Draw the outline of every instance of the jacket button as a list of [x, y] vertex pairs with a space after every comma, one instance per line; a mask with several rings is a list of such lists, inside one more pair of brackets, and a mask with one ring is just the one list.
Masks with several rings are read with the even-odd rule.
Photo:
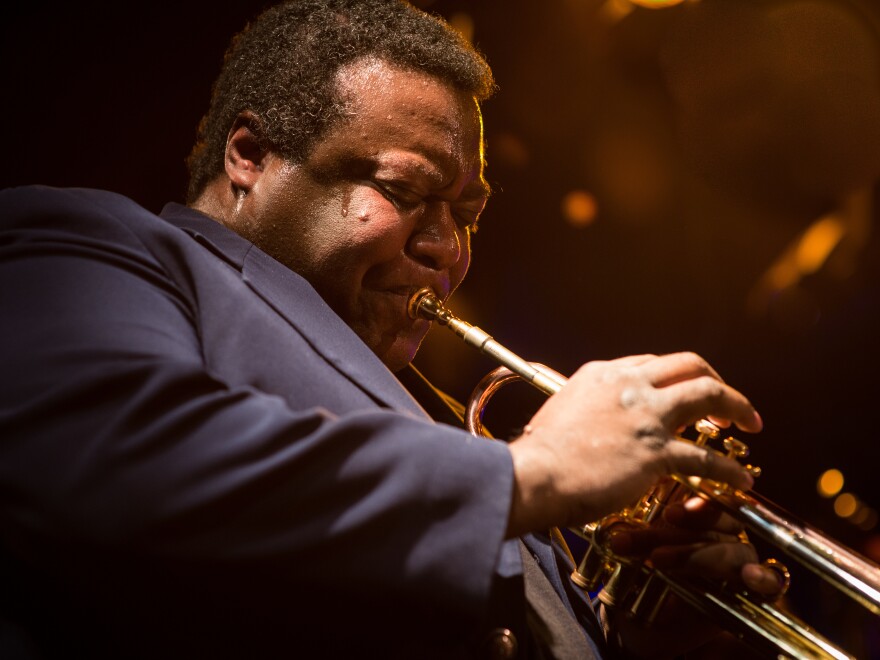
[[518, 647], [518, 643], [516, 637], [512, 631], [506, 628], [496, 628], [489, 632], [486, 638], [485, 648], [486, 650], [486, 658], [489, 660], [510, 660], [517, 657]]

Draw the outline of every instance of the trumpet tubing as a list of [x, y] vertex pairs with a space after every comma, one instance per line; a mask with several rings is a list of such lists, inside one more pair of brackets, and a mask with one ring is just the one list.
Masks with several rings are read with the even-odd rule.
[[[873, 613], [880, 615], [880, 567], [808, 526], [789, 517], [768, 500], [715, 481], [675, 474], [660, 482], [627, 509], [571, 530], [588, 542], [588, 549], [571, 578], [577, 585], [591, 592], [602, 586], [599, 598], [609, 607], [626, 608], [628, 615], [650, 623], [669, 592], [676, 595], [759, 651], [776, 658], [853, 658], [802, 621], [777, 607], [743, 591], [659, 571], [639, 561], [612, 552], [609, 539], [615, 528], [662, 524], [660, 514], [671, 503], [696, 496], [712, 501], [739, 521], [750, 532], [768, 542]], [[451, 330], [467, 344], [495, 359], [501, 366], [482, 379], [469, 399], [466, 416], [467, 428], [476, 435], [488, 435], [480, 420], [487, 404], [499, 387], [514, 380], [525, 380], [549, 396], [559, 391], [568, 379], [544, 365], [526, 361], [497, 342], [484, 331], [454, 316], [429, 288], [414, 292], [407, 307], [411, 317], [435, 321]], [[710, 442], [720, 439], [720, 429], [704, 419], [696, 424], [697, 439], [691, 441], [711, 451]], [[748, 448], [735, 438], [725, 438], [722, 444], [727, 456], [739, 459], [748, 455]], [[789, 578], [787, 568], [774, 560], [766, 560], [765, 565], [778, 572], [786, 585]], [[756, 477], [760, 469], [746, 466]]]

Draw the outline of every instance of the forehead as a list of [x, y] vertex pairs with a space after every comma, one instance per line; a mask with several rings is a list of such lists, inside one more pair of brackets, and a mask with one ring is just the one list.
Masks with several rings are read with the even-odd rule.
[[482, 171], [482, 122], [478, 104], [473, 97], [426, 73], [402, 68], [378, 59], [370, 58], [356, 61], [340, 69], [336, 77], [337, 92], [345, 108], [345, 118], [329, 130], [318, 146], [377, 153], [382, 150], [410, 150], [433, 158], [454, 159], [457, 165], [470, 168], [477, 164]]

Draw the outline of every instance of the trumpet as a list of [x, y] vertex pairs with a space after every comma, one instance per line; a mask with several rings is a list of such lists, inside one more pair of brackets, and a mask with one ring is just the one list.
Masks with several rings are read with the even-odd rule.
[[[621, 608], [627, 616], [650, 625], [670, 592], [691, 605], [759, 653], [775, 658], [854, 658], [797, 617], [754, 594], [728, 585], [717, 585], [655, 569], [644, 562], [613, 553], [609, 540], [616, 530], [661, 523], [662, 511], [671, 503], [695, 496], [710, 500], [741, 523], [745, 529], [781, 551], [874, 614], [880, 616], [880, 566], [790, 516], [767, 499], [710, 479], [674, 474], [656, 484], [632, 506], [570, 531], [588, 542], [586, 552], [570, 578], [587, 592], [599, 592], [598, 598], [608, 607]], [[550, 397], [559, 391], [568, 379], [542, 364], [526, 361], [494, 340], [488, 333], [454, 316], [430, 289], [424, 288], [412, 294], [408, 306], [409, 316], [436, 322], [452, 331], [467, 344], [496, 360], [501, 365], [482, 379], [468, 401], [465, 422], [470, 433], [491, 437], [482, 425], [483, 412], [494, 393], [509, 381], [524, 380]], [[696, 423], [697, 439], [677, 438], [718, 452], [709, 444], [720, 439], [721, 429], [705, 419]], [[721, 441], [727, 456], [740, 459], [748, 455], [748, 446], [731, 436]], [[786, 590], [791, 576], [783, 564], [770, 558], [763, 563], [778, 574]], [[745, 467], [757, 477], [761, 470], [749, 465]]]

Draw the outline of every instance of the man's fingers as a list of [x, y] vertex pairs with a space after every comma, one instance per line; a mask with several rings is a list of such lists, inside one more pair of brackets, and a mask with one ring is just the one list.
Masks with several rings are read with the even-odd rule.
[[707, 544], [740, 542], [736, 536], [713, 531], [701, 530], [702, 531], [673, 528], [649, 528], [622, 530], [612, 533], [610, 540], [611, 550], [619, 555], [633, 557], [647, 557], [655, 550], [662, 547], [675, 548], [675, 552], [681, 552], [683, 556]]
[[658, 359], [657, 355], [653, 354], [641, 354], [637, 355], [626, 356], [609, 361], [596, 361], [596, 363], [602, 364], [606, 364], [610, 362], [616, 365], [631, 367], [640, 366]]
[[736, 519], [725, 513], [713, 503], [700, 497], [692, 497], [684, 502], [671, 504], [664, 510], [664, 518], [667, 522], [682, 528], [694, 530], [703, 530], [710, 529], [727, 534], [736, 535], [742, 531], [743, 527]]
[[777, 598], [784, 594], [785, 584], [779, 573], [760, 564], [754, 563], [746, 563], [741, 570], [741, 577], [742, 581], [749, 590], [769, 598]]
[[683, 425], [688, 425], [700, 419], [708, 417], [732, 421], [741, 429], [748, 432], [759, 432], [764, 425], [757, 412], [744, 395], [720, 381], [708, 376], [703, 376], [680, 382], [655, 390], [657, 401], [669, 412], [664, 420], [667, 428], [673, 429]]
[[642, 367], [643, 372], [654, 387], [665, 387], [683, 381], [705, 376], [710, 377], [722, 383], [720, 375], [702, 358], [695, 353], [681, 352], [663, 355], [644, 363]]
[[759, 563], [756, 551], [752, 545], [732, 540], [728, 542], [722, 542], [674, 546], [661, 546], [652, 551], [649, 556], [654, 567], [661, 570], [669, 570], [716, 579], [733, 581], [741, 584], [754, 593], [770, 599], [775, 599], [783, 595], [785, 590], [785, 581], [778, 572]]
[[727, 483], [736, 488], [747, 490], [751, 489], [754, 484], [754, 479], [741, 464], [710, 449], [697, 446], [687, 441], [673, 440], [665, 445], [664, 450], [669, 472], [706, 478]]
[[[757, 563], [757, 553], [752, 545], [736, 541], [687, 546], [662, 546], [650, 553], [650, 560], [657, 569], [674, 570], [701, 576], [726, 580], [740, 580], [745, 565], [752, 565], [764, 570]], [[749, 575], [764, 586], [766, 576], [753, 574], [750, 568]]]

